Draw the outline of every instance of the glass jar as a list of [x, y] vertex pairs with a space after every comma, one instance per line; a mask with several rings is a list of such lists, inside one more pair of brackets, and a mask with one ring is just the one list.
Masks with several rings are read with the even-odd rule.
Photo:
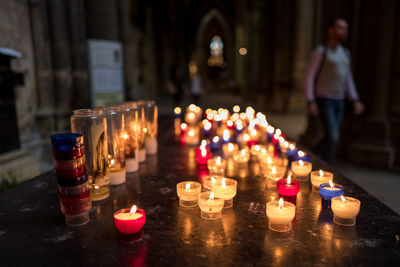
[[124, 115], [124, 120], [125, 128], [123, 133], [124, 145], [124, 150], [126, 165], [126, 172], [130, 173], [138, 171], [139, 167], [138, 132], [140, 127], [138, 125], [138, 107], [132, 103], [128, 103], [120, 105]]
[[108, 160], [107, 122], [106, 121], [106, 117], [100, 110], [82, 109], [74, 110], [74, 114], [71, 118], [71, 131], [74, 133], [81, 133], [84, 137], [86, 165], [92, 200], [97, 201], [107, 198], [110, 194], [109, 184], [110, 182]]
[[157, 138], [158, 132], [158, 108], [155, 102], [156, 101], [143, 101], [145, 113], [146, 124], [144, 129], [145, 135], [145, 144], [146, 154], [149, 155], [153, 155], [157, 154], [158, 146]]
[[120, 106], [114, 106], [105, 108], [103, 111], [106, 116], [107, 124], [108, 146], [108, 161], [110, 172], [110, 185], [116, 185], [124, 183], [126, 180], [126, 166], [124, 150], [124, 138], [123, 134], [125, 130], [124, 114]]
[[146, 157], [145, 138], [147, 130], [146, 126], [146, 122], [145, 105], [143, 101], [139, 101], [134, 104], [138, 109], [138, 126], [140, 130], [138, 132], [138, 136], [139, 156], [139, 163], [142, 163], [146, 161]]

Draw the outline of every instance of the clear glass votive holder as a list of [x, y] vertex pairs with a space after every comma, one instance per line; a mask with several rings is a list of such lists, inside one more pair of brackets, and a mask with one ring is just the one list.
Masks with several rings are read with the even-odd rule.
[[279, 201], [269, 201], [266, 206], [266, 212], [268, 219], [268, 227], [272, 230], [278, 232], [286, 232], [291, 230], [292, 226], [292, 222], [295, 216], [295, 209], [296, 209], [295, 205], [284, 200], [280, 206]]
[[201, 218], [208, 220], [216, 220], [221, 218], [222, 216], [222, 210], [224, 207], [224, 199], [214, 196], [213, 192], [208, 191], [202, 193], [198, 195], [198, 201], [199, 207], [201, 211]]
[[340, 197], [333, 197], [331, 200], [331, 208], [334, 215], [333, 218], [333, 222], [339, 225], [346, 226], [352, 226], [356, 224], [356, 218], [359, 213], [360, 209], [361, 202], [357, 199], [356, 198], [339, 196]]
[[179, 205], [183, 207], [194, 207], [198, 205], [198, 196], [201, 192], [201, 184], [197, 182], [189, 181], [185, 181], [177, 184], [177, 193], [179, 200]]

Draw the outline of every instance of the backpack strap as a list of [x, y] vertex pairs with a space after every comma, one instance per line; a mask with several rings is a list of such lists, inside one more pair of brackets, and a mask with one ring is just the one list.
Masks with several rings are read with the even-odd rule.
[[314, 80], [314, 89], [315, 91], [315, 86], [316, 86], [322, 69], [325, 62], [327, 53], [327, 49], [326, 46], [322, 46], [323, 51], [320, 63], [317, 70]]

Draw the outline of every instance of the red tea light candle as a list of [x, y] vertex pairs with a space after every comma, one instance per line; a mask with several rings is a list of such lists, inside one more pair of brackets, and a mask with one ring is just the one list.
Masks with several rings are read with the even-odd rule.
[[146, 221], [146, 215], [144, 210], [142, 209], [137, 209], [136, 205], [133, 205], [131, 209], [128, 208], [122, 209], [114, 213], [114, 224], [119, 233], [128, 235], [137, 233], [142, 230], [143, 227]]
[[234, 129], [234, 124], [232, 120], [228, 120], [226, 124], [229, 130], [230, 129]]
[[196, 149], [196, 161], [198, 165], [206, 165], [209, 158], [210, 159], [212, 157], [212, 153], [210, 152], [208, 148], [201, 147], [198, 149]]
[[300, 185], [299, 181], [296, 180], [291, 178], [290, 174], [287, 179], [281, 179], [277, 181], [277, 190], [280, 195], [286, 197], [293, 198], [291, 197], [296, 197], [300, 189]]

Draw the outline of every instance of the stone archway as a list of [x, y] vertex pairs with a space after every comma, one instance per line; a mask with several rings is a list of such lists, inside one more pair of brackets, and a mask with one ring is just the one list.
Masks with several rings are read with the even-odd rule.
[[195, 37], [195, 47], [193, 55], [191, 57], [191, 61], [193, 61], [197, 64], [199, 73], [202, 77], [206, 77], [208, 68], [207, 64], [207, 60], [209, 56], [209, 49], [206, 49], [209, 45], [211, 38], [210, 32], [213, 32], [209, 27], [215, 27], [214, 32], [221, 36], [223, 40], [224, 46], [224, 56], [226, 63], [227, 61], [226, 73], [228, 77], [232, 77], [232, 72], [234, 68], [234, 38], [231, 27], [223, 14], [216, 8], [212, 8], [203, 16], [199, 24]]

